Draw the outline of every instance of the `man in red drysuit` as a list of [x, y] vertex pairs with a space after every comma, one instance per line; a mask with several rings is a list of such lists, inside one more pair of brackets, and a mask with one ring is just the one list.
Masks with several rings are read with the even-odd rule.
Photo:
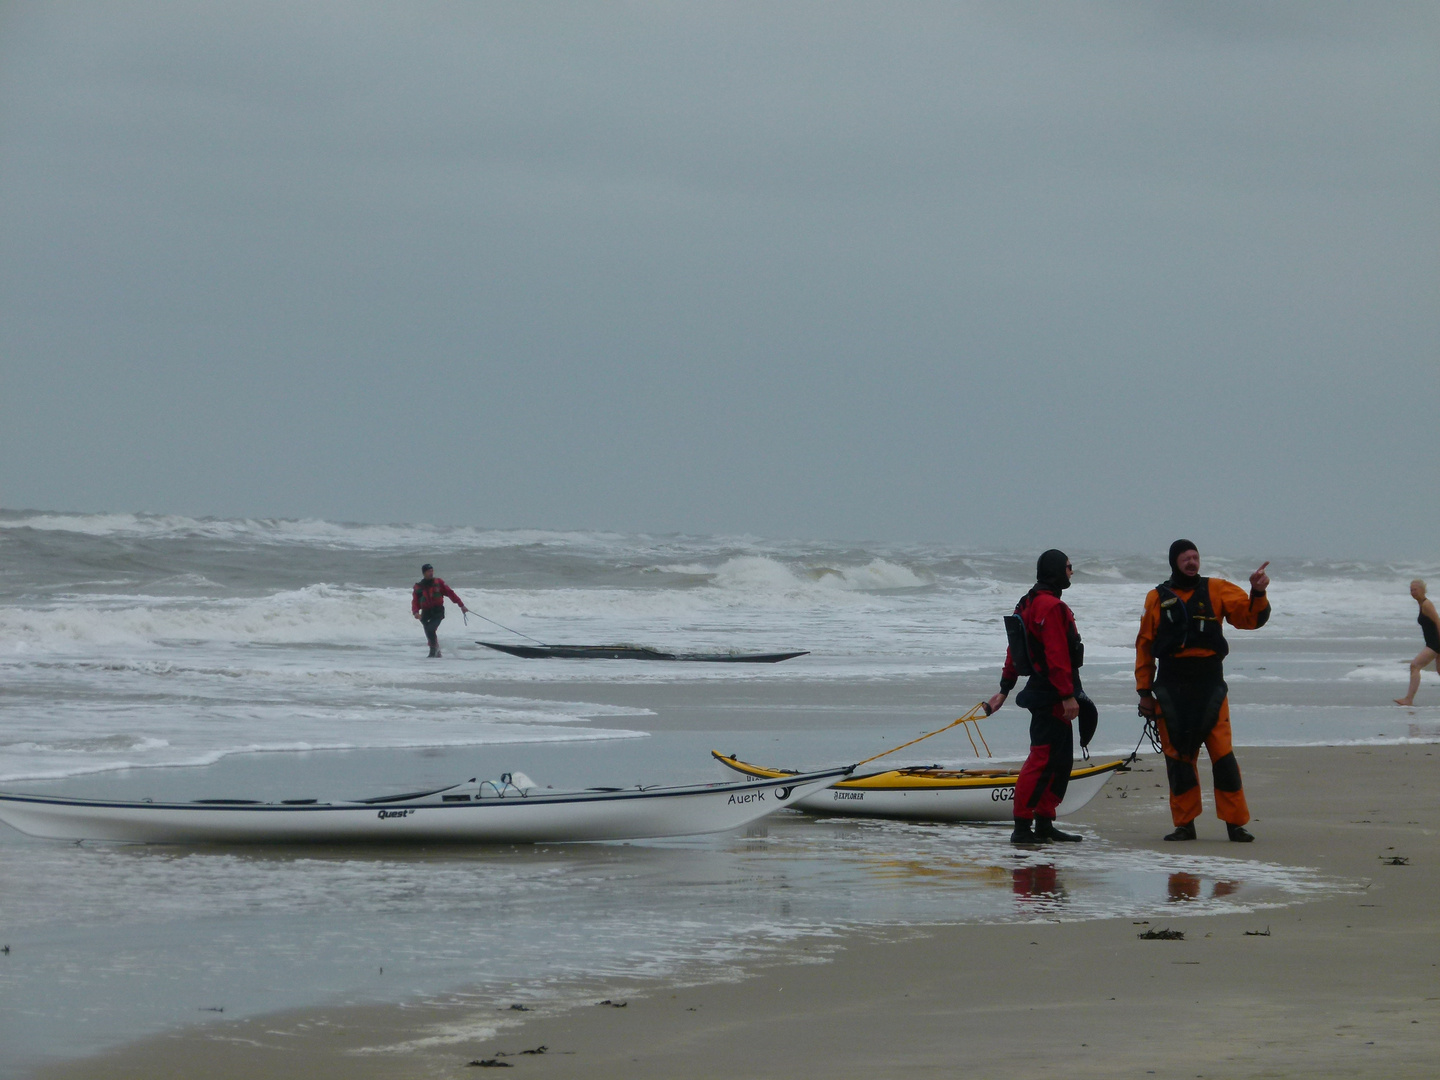
[[439, 623], [444, 619], [444, 601], [447, 597], [460, 607], [463, 612], [469, 612], [462, 600], [439, 578], [434, 575], [433, 566], [427, 563], [422, 566], [422, 580], [415, 584], [412, 591], [412, 616], [421, 621], [430, 649], [429, 658], [441, 658], [437, 632]]
[[1083, 649], [1072, 612], [1059, 596], [1069, 586], [1073, 568], [1064, 552], [1052, 548], [1037, 559], [1037, 583], [1023, 596], [1006, 625], [1009, 641], [999, 691], [986, 703], [990, 712], [1000, 709], [1021, 673], [1030, 676], [1016, 703], [1031, 711], [1030, 751], [1017, 780], [1013, 807], [1014, 827], [1011, 842], [1081, 841], [1081, 836], [1060, 831], [1053, 826], [1057, 810], [1067, 789], [1073, 762], [1073, 722], [1080, 714], [1084, 695], [1077, 672], [1083, 661]]

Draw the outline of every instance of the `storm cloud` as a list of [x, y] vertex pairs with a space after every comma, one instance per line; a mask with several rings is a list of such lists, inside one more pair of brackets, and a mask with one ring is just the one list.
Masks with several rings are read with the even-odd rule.
[[1433, 4], [654, 4], [13, 4], [0, 8], [0, 501], [6, 507], [945, 541], [968, 545], [1159, 549], [1181, 533], [1214, 550], [1386, 557], [1434, 552], [1440, 321], [1440, 8]]

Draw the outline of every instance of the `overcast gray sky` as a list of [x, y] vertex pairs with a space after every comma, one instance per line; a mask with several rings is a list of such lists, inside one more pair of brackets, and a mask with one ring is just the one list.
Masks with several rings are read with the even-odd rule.
[[1393, 3], [513, 3], [4, 3], [0, 22], [0, 507], [906, 540], [1149, 551], [1187, 534], [1212, 550], [1385, 557], [1435, 554], [1440, 535], [1440, 5]]

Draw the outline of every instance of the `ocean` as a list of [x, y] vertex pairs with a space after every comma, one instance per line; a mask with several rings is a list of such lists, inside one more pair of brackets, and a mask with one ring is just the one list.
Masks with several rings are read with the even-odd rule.
[[[358, 798], [521, 770], [554, 787], [716, 780], [710, 748], [791, 768], [853, 762], [945, 724], [994, 690], [1005, 645], [1000, 621], [1033, 578], [1034, 553], [964, 550], [937, 545], [676, 536], [0, 511], [0, 789], [130, 797]], [[1159, 855], [1113, 848], [1094, 835], [1082, 850], [1017, 856], [995, 828], [812, 819], [786, 812], [740, 834], [648, 843], [402, 852], [171, 849], [45, 842], [0, 829], [0, 1075], [19, 1075], [37, 1060], [93, 1052], [141, 1034], [289, 1007], [463, 996], [521, 1002], [579, 993], [625, 975], [713, 978], [790, 943], [896, 925], [1155, 914], [1172, 901], [1175, 874], [1196, 882], [1193, 903], [1234, 908], [1293, 902], [1345, 884], [1260, 859]], [[1242, 582], [1268, 557], [1274, 617], [1259, 633], [1233, 633], [1228, 673], [1237, 746], [1440, 740], [1440, 681], [1428, 672], [1415, 710], [1394, 707], [1420, 640], [1408, 580], [1440, 577], [1440, 564], [1329, 562], [1253, 553], [1206, 555], [1201, 571]], [[1086, 643], [1085, 685], [1102, 710], [1096, 757], [1127, 755], [1140, 739], [1131, 672], [1135, 629], [1145, 591], [1168, 573], [1163, 554], [1070, 551], [1076, 580], [1067, 595]], [[515, 659], [476, 642], [634, 643], [672, 649], [810, 652], [777, 666]], [[442, 623], [443, 659], [430, 660], [408, 594], [427, 560], [477, 614]], [[982, 725], [996, 759], [1023, 757], [1027, 715], [1009, 707]], [[974, 764], [970, 742], [953, 731], [903, 753], [896, 761]]]

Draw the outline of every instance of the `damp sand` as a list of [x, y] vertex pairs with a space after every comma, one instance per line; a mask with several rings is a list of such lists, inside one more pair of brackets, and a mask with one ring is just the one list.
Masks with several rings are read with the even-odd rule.
[[[1195, 915], [1191, 896], [1216, 887], [1178, 874], [1171, 881], [1172, 908], [1162, 917], [923, 927], [859, 933], [828, 943], [809, 942], [720, 982], [620, 982], [574, 987], [568, 1001], [515, 1010], [505, 1001], [464, 995], [419, 1006], [372, 1006], [275, 1014], [155, 1036], [95, 1057], [47, 1067], [34, 1074], [44, 1080], [289, 1077], [394, 1080], [482, 1075], [482, 1060], [517, 1077], [738, 1077], [849, 1076], [1170, 1077], [1432, 1077], [1440, 1046], [1440, 746], [1245, 748], [1241, 750], [1257, 843], [1230, 845], [1213, 816], [1202, 817], [1194, 854], [1257, 859], [1316, 869], [1336, 884], [1314, 900], [1258, 910]], [[1116, 844], [1162, 852], [1167, 822], [1157, 762], [1151, 757], [1124, 782], [1129, 798], [1099, 797], [1075, 822]], [[1182, 932], [1180, 941], [1141, 937], [1161, 929]]]

